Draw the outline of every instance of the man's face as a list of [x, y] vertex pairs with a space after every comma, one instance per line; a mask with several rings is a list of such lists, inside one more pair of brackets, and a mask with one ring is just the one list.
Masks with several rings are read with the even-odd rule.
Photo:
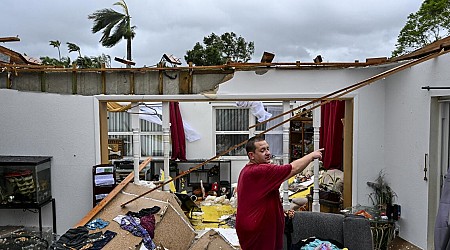
[[253, 163], [259, 163], [257, 164], [266, 163], [270, 163], [271, 159], [271, 154], [269, 150], [269, 146], [267, 142], [265, 141], [258, 141], [260, 142], [255, 142], [255, 152], [251, 152], [249, 153], [250, 161]]

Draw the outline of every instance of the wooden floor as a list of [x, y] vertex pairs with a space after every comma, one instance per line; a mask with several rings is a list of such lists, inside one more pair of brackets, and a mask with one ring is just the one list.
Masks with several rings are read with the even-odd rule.
[[388, 248], [388, 250], [420, 250], [422, 249], [410, 243], [399, 237], [396, 237], [391, 243]]

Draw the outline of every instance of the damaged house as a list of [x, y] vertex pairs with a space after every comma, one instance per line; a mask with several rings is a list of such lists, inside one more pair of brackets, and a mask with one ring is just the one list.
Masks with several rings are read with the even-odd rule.
[[[87, 218], [91, 219], [100, 214], [109, 221], [123, 211], [121, 204], [143, 193], [141, 188], [130, 180], [149, 179], [164, 172], [170, 172], [169, 154], [177, 151], [169, 147], [169, 130], [170, 102], [177, 102], [185, 130], [189, 126], [194, 137], [190, 142], [186, 136], [184, 157], [195, 166], [209, 159], [221, 162], [219, 182], [236, 183], [240, 171], [248, 159], [239, 147], [220, 156], [224, 150], [274, 125], [281, 125], [269, 133], [273, 140], [275, 160], [288, 161], [294, 154], [285, 138], [289, 138], [292, 122], [281, 123], [299, 112], [288, 112], [303, 105], [312, 111], [311, 125], [315, 132], [325, 125], [320, 118], [324, 116], [321, 102], [340, 102], [341, 135], [336, 139], [341, 146], [336, 148], [337, 159], [333, 158], [330, 163], [344, 172], [342, 208], [370, 204], [368, 182], [375, 180], [382, 169], [385, 173], [386, 179], [396, 194], [396, 203], [401, 205], [401, 216], [396, 223], [399, 237], [423, 249], [432, 249], [435, 223], [439, 205], [443, 178], [447, 171], [449, 158], [450, 72], [449, 37], [405, 56], [391, 59], [373, 57], [365, 62], [337, 63], [314, 62], [229, 64], [210, 68], [195, 67], [111, 69], [69, 69], [45, 68], [35, 65], [14, 65], [1, 61], [0, 84], [0, 117], [1, 125], [0, 155], [51, 156], [51, 193], [55, 203], [55, 211], [49, 206], [42, 207], [42, 224], [51, 227], [54, 212], [57, 234], [62, 234]], [[106, 205], [104, 210], [93, 211], [93, 166], [110, 162], [108, 139], [119, 139], [121, 157], [130, 159], [134, 168], [151, 156], [151, 161], [145, 171], [128, 179], [129, 183]], [[188, 249], [196, 236], [185, 217], [166, 184], [162, 190], [157, 190], [128, 205], [129, 211], [137, 211], [141, 202], [148, 206], [158, 206], [162, 209], [156, 218], [162, 227], [155, 227], [155, 243], [173, 244], [172, 250], [182, 245]], [[37, 225], [36, 215], [16, 209], [5, 209], [0, 212], [1, 225]], [[257, 108], [252, 111], [251, 102], [263, 104], [263, 110], [273, 116], [288, 113], [264, 126], [259, 125]], [[161, 124], [138, 118], [142, 108], [151, 110], [144, 115], [150, 115], [161, 106]], [[208, 243], [198, 239], [197, 244], [228, 244], [224, 237], [214, 238], [215, 232], [209, 232], [201, 237], [209, 237]], [[112, 112], [116, 104], [133, 107], [129, 111]], [[164, 220], [172, 220], [180, 229], [167, 226]], [[140, 240], [134, 239], [128, 242], [133, 246]], [[191, 182], [204, 178], [200, 173]], [[182, 173], [182, 160], [178, 160], [180, 169]], [[210, 189], [213, 183], [204, 183]], [[177, 188], [182, 184], [174, 181]]]

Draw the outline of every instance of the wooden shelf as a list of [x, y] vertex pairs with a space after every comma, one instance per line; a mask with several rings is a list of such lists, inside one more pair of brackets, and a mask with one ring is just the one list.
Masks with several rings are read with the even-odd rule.
[[313, 136], [312, 117], [300, 117], [290, 121], [289, 145], [290, 163], [294, 160], [298, 159], [309, 153], [312, 149], [313, 141]]

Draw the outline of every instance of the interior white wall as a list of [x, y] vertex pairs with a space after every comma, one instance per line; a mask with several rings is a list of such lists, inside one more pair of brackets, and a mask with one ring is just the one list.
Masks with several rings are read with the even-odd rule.
[[[385, 80], [381, 80], [350, 93], [347, 97], [354, 97], [354, 130], [353, 139], [354, 143], [353, 168], [353, 205], [370, 205], [368, 195], [370, 191], [366, 183], [375, 179], [379, 171], [385, 167], [384, 160], [384, 130], [385, 94]], [[304, 98], [317, 98], [362, 81], [389, 69], [384, 67], [378, 68], [350, 69], [328, 70], [294, 71], [275, 70], [268, 72], [264, 75], [257, 75], [253, 72], [237, 72], [233, 79], [220, 85], [217, 93], [224, 94], [252, 93], [252, 95], [284, 94], [288, 93], [304, 96]]]
[[384, 123], [385, 101], [384, 97], [385, 89], [385, 81], [381, 80], [373, 83], [358, 90], [354, 104], [356, 106], [354, 111], [353, 138], [354, 143], [353, 162], [353, 177], [352, 181], [353, 187], [353, 206], [358, 205], [372, 205], [368, 196], [371, 191], [367, 185], [367, 181], [372, 181], [376, 179], [380, 170], [384, 168]]
[[[361, 81], [386, 70], [386, 68], [378, 68], [325, 70], [298, 71], [280, 70], [272, 70], [263, 75], [258, 75], [251, 71], [237, 71], [232, 79], [219, 85], [217, 95], [240, 95], [244, 96], [248, 93], [256, 96], [260, 94], [264, 96], [271, 95], [275, 98], [277, 94], [292, 94], [306, 98], [316, 98]], [[360, 117], [363, 142], [359, 143], [363, 147], [360, 152], [364, 155], [360, 158], [362, 165], [379, 166], [383, 153], [382, 141], [383, 137], [378, 134], [371, 134], [372, 126], [382, 121], [384, 109], [384, 88], [376, 83], [350, 94], [352, 97], [362, 95], [361, 102], [361, 114], [355, 114], [355, 117]], [[180, 109], [184, 120], [201, 134], [202, 138], [194, 143], [187, 142], [187, 159], [208, 159], [215, 156], [214, 126], [212, 122], [213, 112], [213, 105], [207, 102], [180, 102]], [[237, 182], [240, 171], [248, 160], [244, 157], [240, 159], [232, 159], [232, 182]], [[368, 200], [366, 186], [367, 179], [365, 179], [363, 189], [357, 188], [354, 195], [358, 203], [366, 204]], [[371, 179], [376, 175], [365, 169], [355, 168], [365, 178]], [[354, 135], [354, 140], [358, 142], [358, 135]], [[372, 157], [366, 157], [369, 152]]]
[[[182, 115], [183, 121], [188, 123], [193, 128], [201, 135], [201, 139], [193, 142], [186, 141], [186, 155], [187, 159], [201, 159], [206, 160], [212, 158], [219, 152], [215, 152], [216, 147], [214, 135], [215, 129], [215, 124], [213, 123], [214, 107], [210, 102], [180, 102], [180, 110]], [[226, 157], [221, 157], [221, 159], [231, 159], [231, 183], [236, 183], [238, 179], [240, 171], [248, 161], [245, 157], [239, 157], [239, 159]]]
[[[450, 91], [438, 90], [427, 91], [420, 88], [424, 86], [449, 86], [448, 66], [450, 62], [450, 56], [445, 55], [432, 60], [415, 66], [388, 78], [386, 84], [386, 109], [384, 130], [385, 134], [385, 161], [387, 177], [398, 197], [398, 203], [402, 205], [401, 218], [398, 223], [400, 227], [400, 236], [425, 250], [433, 247], [427, 244], [427, 232], [434, 228], [427, 228], [429, 207], [428, 185], [435, 185], [424, 180], [425, 154], [429, 153], [430, 123], [430, 104], [432, 95], [448, 95]], [[429, 166], [430, 168], [439, 166]]]
[[232, 94], [236, 95], [240, 94], [244, 96], [247, 94], [258, 95], [270, 95], [275, 98], [277, 94], [292, 94], [301, 95], [305, 98], [317, 98], [366, 79], [387, 69], [383, 67], [374, 68], [320, 69], [322, 70], [272, 70], [263, 75], [258, 75], [251, 71], [244, 71], [236, 72], [232, 79], [219, 85], [218, 94]]
[[[95, 148], [94, 135], [94, 114], [99, 114], [94, 112], [93, 97], [71, 96], [66, 96], [54, 94], [18, 92], [14, 90], [0, 89], [0, 138], [0, 155], [15, 155], [52, 156], [51, 167], [52, 195], [55, 199], [56, 204], [57, 228], [58, 233], [62, 234], [84, 217], [92, 208], [92, 180], [91, 169], [95, 163], [95, 154], [99, 151]], [[38, 215], [30, 212], [19, 210], [0, 210], [0, 225], [15, 225], [38, 226]], [[43, 220], [43, 226], [52, 226], [51, 203], [42, 208]]]
[[213, 111], [210, 104], [206, 102], [205, 103], [193, 102], [181, 102], [179, 106], [183, 121], [189, 124], [196, 132], [200, 134], [201, 138], [197, 141], [191, 142], [186, 141], [186, 157], [189, 159], [208, 159], [215, 156], [215, 147], [212, 146], [213, 140], [214, 127], [212, 125], [212, 117]]

